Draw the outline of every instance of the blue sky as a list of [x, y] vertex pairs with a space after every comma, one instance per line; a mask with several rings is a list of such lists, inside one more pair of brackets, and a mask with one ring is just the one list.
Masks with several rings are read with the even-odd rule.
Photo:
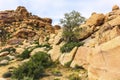
[[64, 17], [64, 13], [69, 12], [71, 12], [73, 10], [79, 11], [83, 17], [89, 18], [89, 16], [90, 16], [92, 12], [103, 13], [105, 14], [106, 13], [111, 11], [112, 6], [116, 4], [120, 6], [120, 0], [0, 0], [0, 10], [9, 10], [13, 9], [15, 10], [17, 6], [25, 6], [28, 10], [29, 12], [33, 12], [31, 13], [39, 16], [42, 17], [48, 17], [53, 19], [53, 24], [59, 24], [59, 20]]

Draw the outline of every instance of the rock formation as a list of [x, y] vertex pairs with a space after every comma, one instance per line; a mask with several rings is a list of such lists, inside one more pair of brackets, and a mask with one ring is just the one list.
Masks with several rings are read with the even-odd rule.
[[[1, 51], [0, 53], [0, 57], [7, 56], [11, 53], [5, 50], [12, 47], [10, 46], [13, 45], [15, 46], [11, 46], [16, 49], [16, 52], [12, 52], [12, 54], [20, 54], [25, 51], [25, 49], [32, 47], [37, 47], [30, 53], [30, 57], [31, 56], [37, 53], [35, 52], [43, 51], [49, 54], [51, 58], [54, 62], [58, 61], [63, 65], [69, 63], [70, 67], [76, 68], [75, 67], [77, 66], [85, 68], [88, 72], [88, 76], [89, 80], [119, 80], [120, 78], [120, 53], [119, 55], [120, 47], [120, 11], [119, 6], [115, 5], [114, 7], [113, 5], [112, 11], [106, 14], [104, 14], [92, 13], [91, 17], [83, 24], [79, 26], [79, 28], [74, 29], [76, 30], [77, 38], [85, 43], [84, 45], [80, 47], [76, 47], [71, 50], [71, 52], [65, 54], [60, 52], [60, 49], [65, 43], [62, 38], [62, 28], [58, 25], [52, 26], [52, 19], [48, 18], [41, 18], [28, 12], [25, 8], [20, 6], [15, 10], [9, 10], [0, 12], [0, 31], [1, 41], [7, 40], [8, 45], [4, 47], [0, 47]], [[46, 50], [46, 47], [38, 47], [38, 45], [42, 45], [47, 43], [52, 47], [50, 50]], [[1, 34], [6, 34], [7, 35], [3, 35]]]
[[28, 12], [26, 8], [22, 6], [19, 6], [16, 10], [12, 10], [0, 11], [0, 28], [4, 28], [6, 32], [7, 36], [7, 40], [9, 44], [10, 44], [14, 43], [10, 41], [12, 40], [8, 40], [10, 39], [15, 40], [11, 38], [13, 38], [20, 39], [18, 38], [23, 39], [29, 39], [29, 40], [31, 39], [38, 40], [38, 38], [41, 38], [39, 37], [44, 38], [46, 36], [47, 36], [51, 33], [55, 33], [55, 31], [60, 29], [60, 26], [55, 25], [57, 26], [53, 27], [52, 24], [52, 19], [48, 18], [41, 18]]

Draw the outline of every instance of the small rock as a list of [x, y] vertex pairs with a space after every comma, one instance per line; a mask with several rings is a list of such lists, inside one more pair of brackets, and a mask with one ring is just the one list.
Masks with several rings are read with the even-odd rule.
[[8, 55], [8, 56], [10, 60], [14, 60], [15, 58], [15, 56]]
[[8, 55], [10, 53], [7, 51], [0, 53], [0, 57]]
[[24, 50], [23, 48], [16, 48], [16, 53], [17, 53], [21, 54]]
[[0, 65], [6, 65], [10, 62], [7, 60], [2, 60], [1, 62], [0, 60]]

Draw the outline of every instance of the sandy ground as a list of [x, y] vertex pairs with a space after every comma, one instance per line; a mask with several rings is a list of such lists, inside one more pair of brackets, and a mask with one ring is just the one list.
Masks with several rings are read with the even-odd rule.
[[9, 65], [3, 66], [0, 67], [0, 79], [4, 73], [7, 72], [9, 67], [17, 67], [18, 65], [19, 63], [20, 65], [20, 61], [18, 61], [14, 60], [10, 62]]

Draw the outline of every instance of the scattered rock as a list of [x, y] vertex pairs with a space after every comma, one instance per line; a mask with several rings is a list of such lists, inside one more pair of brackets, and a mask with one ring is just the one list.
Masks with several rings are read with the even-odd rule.
[[0, 53], [0, 57], [5, 56], [6, 56], [10, 53], [7, 51], [2, 52]]
[[45, 49], [45, 47], [41, 47], [43, 48], [37, 48], [33, 50], [30, 54], [30, 56], [32, 56], [36, 54], [36, 52], [42, 51], [40, 52], [46, 52]]
[[16, 53], [20, 54], [26, 49], [23, 48], [16, 48]]
[[0, 65], [6, 65], [10, 62], [7, 60], [2, 60], [1, 62], [0, 60]]
[[10, 60], [14, 60], [15, 58], [15, 56], [7, 55], [7, 58], [8, 56]]

